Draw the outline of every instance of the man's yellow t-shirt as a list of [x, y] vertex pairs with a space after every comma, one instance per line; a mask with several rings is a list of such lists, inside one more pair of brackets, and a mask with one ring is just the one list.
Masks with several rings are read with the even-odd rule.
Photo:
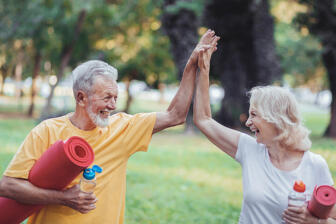
[[[129, 157], [134, 153], [138, 151], [146, 151], [151, 138], [156, 117], [155, 113], [145, 113], [133, 115], [129, 115], [124, 113], [118, 113], [110, 117], [110, 123], [108, 127], [104, 128], [97, 127], [93, 130], [87, 131], [80, 130], [71, 123], [68, 115], [43, 121], [31, 131], [22, 144], [4, 174], [6, 176], [27, 179], [30, 170], [36, 161], [43, 153], [47, 149], [58, 140], [66, 140], [72, 136], [79, 136], [85, 139], [93, 149], [95, 154], [95, 159], [93, 164], [97, 164], [103, 168], [103, 172], [96, 175], [96, 179], [97, 185], [94, 192], [98, 200], [95, 209], [86, 214], [82, 214], [68, 207], [59, 205], [47, 205], [38, 213], [30, 217], [28, 223], [41, 224], [75, 224], [73, 223], [90, 224], [94, 223], [101, 224], [119, 224], [123, 223], [124, 217], [126, 182], [126, 168]], [[67, 187], [70, 187], [78, 183], [82, 175], [80, 175]]]

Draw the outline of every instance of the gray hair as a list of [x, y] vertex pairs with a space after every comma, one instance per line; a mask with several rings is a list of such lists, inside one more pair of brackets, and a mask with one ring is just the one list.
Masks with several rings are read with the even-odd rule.
[[73, 80], [73, 91], [75, 98], [79, 90], [81, 90], [85, 92], [85, 93], [89, 93], [94, 81], [97, 76], [101, 76], [109, 78], [111, 78], [115, 81], [117, 80], [118, 76], [118, 74], [117, 69], [102, 61], [96, 60], [92, 60], [85, 62], [76, 67], [72, 72]]
[[262, 118], [266, 120], [266, 121], [275, 125], [279, 132], [279, 135], [273, 139], [281, 144], [282, 146], [293, 149], [308, 150], [311, 146], [311, 142], [309, 138], [309, 130], [303, 125], [299, 115], [298, 106], [297, 102], [294, 96], [291, 92], [284, 88], [275, 86], [258, 86], [251, 89], [248, 93], [250, 96], [250, 105], [255, 107], [260, 114]]

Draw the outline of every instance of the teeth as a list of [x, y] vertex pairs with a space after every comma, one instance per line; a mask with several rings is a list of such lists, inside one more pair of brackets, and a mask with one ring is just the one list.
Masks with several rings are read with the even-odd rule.
[[111, 113], [108, 111], [101, 111], [100, 113], [104, 114], [105, 115], [109, 115]]

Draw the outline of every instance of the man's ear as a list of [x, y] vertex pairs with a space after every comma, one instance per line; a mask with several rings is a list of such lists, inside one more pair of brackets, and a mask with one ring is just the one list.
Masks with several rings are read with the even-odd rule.
[[80, 90], [79, 92], [78, 90], [76, 97], [76, 101], [79, 106], [85, 106], [85, 105], [87, 101], [87, 94], [84, 92]]

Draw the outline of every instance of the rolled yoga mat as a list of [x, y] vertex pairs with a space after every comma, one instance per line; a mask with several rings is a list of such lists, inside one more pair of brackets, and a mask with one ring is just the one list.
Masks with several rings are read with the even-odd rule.
[[317, 217], [322, 219], [326, 219], [328, 216], [331, 210], [336, 202], [336, 191], [334, 187], [327, 185], [322, 185], [318, 187], [316, 186], [314, 189], [313, 195], [308, 204], [308, 209], [310, 213]]
[[[59, 140], [49, 147], [35, 163], [30, 171], [28, 179], [31, 183], [38, 187], [42, 188], [58, 190], [62, 190], [86, 168], [94, 161], [94, 154], [92, 149], [88, 143], [83, 139], [74, 135], [65, 142]], [[20, 203], [14, 200], [2, 197], [0, 197], [0, 224], [16, 224], [20, 223], [35, 212], [39, 211], [44, 205], [33, 205]]]

